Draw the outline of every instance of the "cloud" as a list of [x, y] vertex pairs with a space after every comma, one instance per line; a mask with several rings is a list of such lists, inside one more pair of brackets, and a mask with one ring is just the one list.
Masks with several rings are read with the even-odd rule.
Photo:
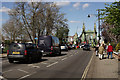
[[4, 7], [3, 6], [0, 10], [0, 12], [2, 12], [9, 13], [7, 12], [11, 10], [11, 9]]
[[70, 21], [70, 23], [80, 23], [80, 21]]
[[56, 2], [54, 3], [58, 6], [66, 6], [70, 4], [70, 2], [68, 1], [66, 2]]
[[87, 2], [86, 4], [85, 4], [82, 6], [83, 8], [84, 9], [90, 6], [89, 5]]
[[81, 2], [75, 2], [77, 3], [73, 4], [73, 7], [77, 9], [79, 9], [80, 3]]

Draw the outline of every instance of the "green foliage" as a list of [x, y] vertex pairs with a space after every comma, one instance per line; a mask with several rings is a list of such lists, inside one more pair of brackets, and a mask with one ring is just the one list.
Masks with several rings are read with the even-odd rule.
[[117, 53], [119, 49], [120, 51], [120, 42], [116, 45], [115, 50]]
[[110, 27], [110, 32], [117, 36], [119, 36], [120, 34], [119, 30], [120, 32], [120, 7], [116, 4], [120, 3], [120, 0], [119, 2], [115, 2], [110, 5], [108, 4], [104, 4], [106, 5], [105, 9], [101, 9], [101, 14], [99, 15], [102, 15], [102, 18], [100, 19], [104, 20], [104, 23], [107, 23], [112, 26], [108, 26]]
[[67, 39], [69, 31], [68, 27], [60, 27], [57, 31], [55, 35], [55, 36], [59, 38], [60, 42], [60, 43], [68, 41], [67, 40]]

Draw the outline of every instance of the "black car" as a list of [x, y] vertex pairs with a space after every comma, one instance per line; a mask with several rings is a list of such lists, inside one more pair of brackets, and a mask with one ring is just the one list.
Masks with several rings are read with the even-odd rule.
[[68, 51], [68, 46], [65, 44], [61, 44], [61, 51]]
[[27, 43], [12, 43], [10, 46], [8, 51], [7, 52], [7, 57], [10, 63], [13, 63], [15, 61], [25, 61], [29, 63], [33, 61], [33, 60], [37, 60], [41, 59], [42, 55], [42, 53], [38, 51], [37, 46], [35, 44]]
[[86, 44], [83, 46], [83, 50], [90, 50], [90, 45], [88, 44]]
[[55, 54], [53, 55], [57, 54], [60, 55], [61, 54], [61, 50], [59, 40], [57, 37], [51, 36], [40, 36], [38, 42], [38, 49], [42, 51], [41, 52], [44, 54], [42, 55], [49, 55], [47, 54], [51, 55]]

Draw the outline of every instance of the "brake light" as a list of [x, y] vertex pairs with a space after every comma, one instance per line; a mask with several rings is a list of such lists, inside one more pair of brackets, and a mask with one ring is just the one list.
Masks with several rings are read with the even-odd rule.
[[7, 50], [7, 56], [9, 54], [9, 50]]
[[51, 50], [53, 50], [53, 46], [51, 46]]
[[27, 55], [27, 50], [25, 50], [25, 55]]

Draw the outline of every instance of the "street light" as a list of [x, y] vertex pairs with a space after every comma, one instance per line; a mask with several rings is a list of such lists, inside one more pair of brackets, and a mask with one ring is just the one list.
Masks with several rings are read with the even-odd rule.
[[100, 35], [100, 9], [98, 9], [98, 14], [92, 14], [88, 14], [88, 18], [92, 17], [90, 16], [93, 15], [97, 15], [98, 19], [98, 33], [99, 41], [98, 42], [100, 46], [100, 38], [101, 40]]

